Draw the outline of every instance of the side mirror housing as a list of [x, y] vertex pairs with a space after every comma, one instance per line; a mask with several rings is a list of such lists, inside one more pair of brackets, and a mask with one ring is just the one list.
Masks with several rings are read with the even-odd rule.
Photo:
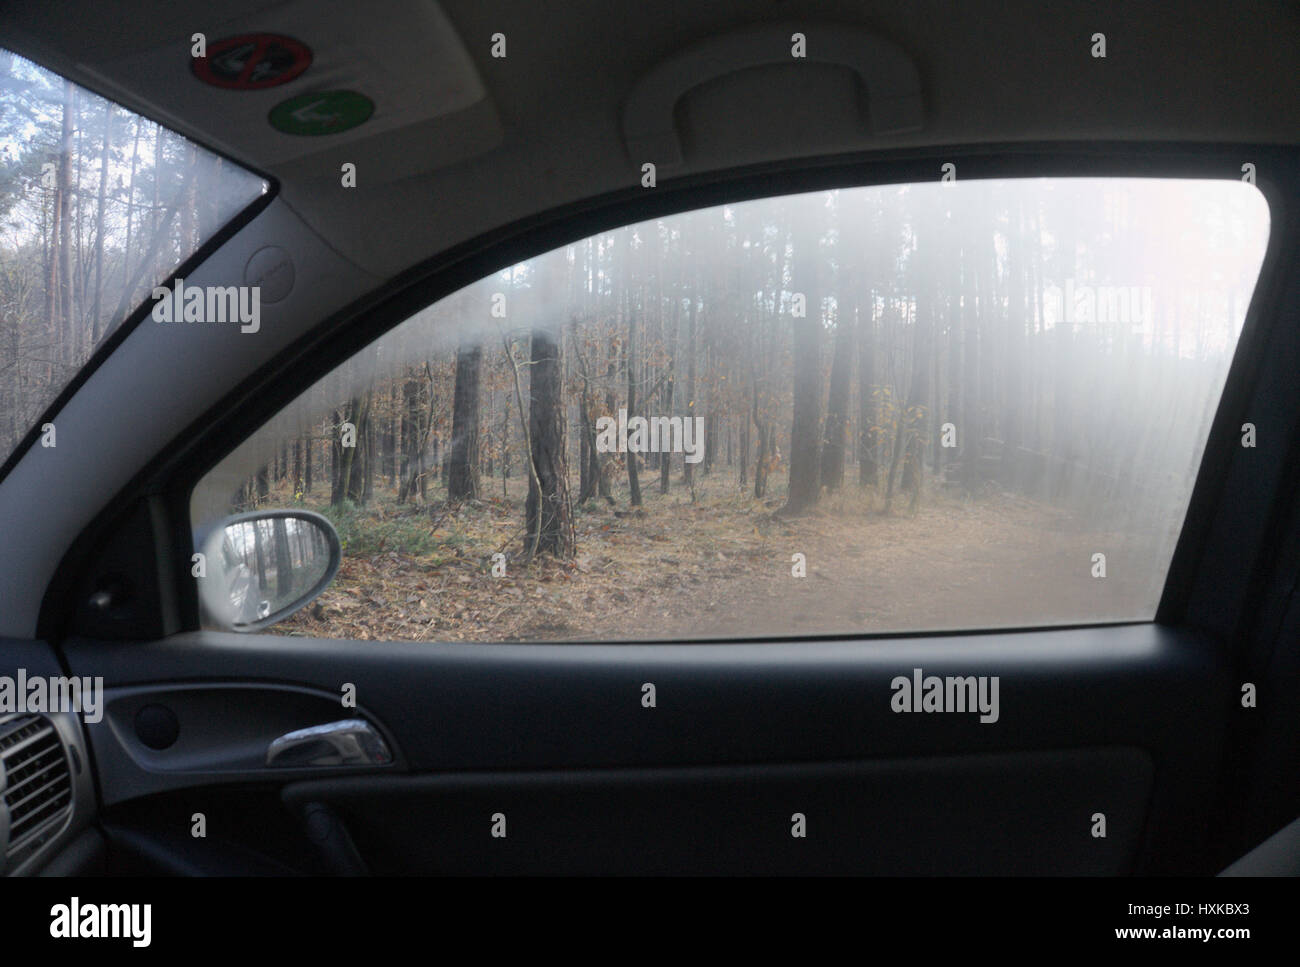
[[271, 510], [243, 513], [224, 519], [209, 535], [202, 550], [206, 560], [205, 575], [199, 578], [200, 599], [208, 621], [224, 629], [243, 632], [259, 631], [286, 618], [315, 599], [332, 582], [341, 561], [341, 542], [332, 524], [323, 515], [303, 510]]

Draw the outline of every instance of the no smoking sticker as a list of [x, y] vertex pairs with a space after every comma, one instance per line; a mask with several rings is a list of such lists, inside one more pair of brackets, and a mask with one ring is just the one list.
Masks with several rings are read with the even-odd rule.
[[301, 75], [312, 63], [312, 52], [307, 46], [290, 37], [274, 34], [246, 34], [223, 39], [208, 46], [207, 57], [192, 59], [192, 69], [196, 77], [208, 84], [230, 90], [259, 90], [284, 84]]
[[374, 110], [374, 103], [368, 97], [352, 91], [341, 90], [304, 94], [282, 102], [270, 111], [268, 119], [273, 127], [286, 134], [309, 136], [334, 134], [354, 128], [368, 120]]

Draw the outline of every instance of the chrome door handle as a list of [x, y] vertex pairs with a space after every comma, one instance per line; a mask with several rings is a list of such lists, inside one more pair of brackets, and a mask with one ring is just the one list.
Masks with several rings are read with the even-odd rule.
[[383, 738], [368, 721], [360, 718], [352, 718], [290, 732], [272, 741], [267, 750], [266, 765], [279, 767], [357, 765], [385, 765], [392, 762], [392, 755]]

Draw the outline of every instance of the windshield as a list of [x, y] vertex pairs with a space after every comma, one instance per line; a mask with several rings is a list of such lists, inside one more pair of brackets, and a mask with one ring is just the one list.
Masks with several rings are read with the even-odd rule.
[[268, 189], [265, 180], [202, 147], [11, 52], [0, 48], [0, 462], [4, 461], [93, 353], [150, 293], [221, 228]]

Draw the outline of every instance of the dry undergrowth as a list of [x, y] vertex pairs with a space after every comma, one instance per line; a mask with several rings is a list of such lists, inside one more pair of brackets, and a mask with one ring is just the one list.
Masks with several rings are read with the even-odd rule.
[[[759, 501], [710, 479], [692, 496], [682, 489], [660, 496], [656, 479], [647, 480], [644, 517], [594, 500], [575, 514], [578, 553], [573, 561], [522, 561], [521, 494], [484, 499], [455, 507], [401, 508], [381, 498], [354, 523], [366, 536], [396, 520], [425, 547], [418, 553], [382, 536], [372, 553], [346, 553], [337, 578], [316, 602], [274, 628], [277, 633], [366, 640], [471, 641], [637, 640], [820, 634], [1033, 624], [1140, 617], [1150, 592], [1143, 581], [1094, 580], [1089, 572], [1090, 555], [1101, 548], [1113, 562], [1151, 571], [1144, 542], [1125, 535], [1088, 533], [1070, 513], [999, 491], [972, 500], [928, 493], [915, 516], [907, 513], [905, 498], [883, 515], [880, 497], [852, 488], [824, 499], [812, 513], [791, 520], [775, 515], [780, 499]], [[510, 559], [504, 577], [491, 574], [491, 555], [504, 548]], [[807, 578], [792, 578], [792, 554], [806, 555]]]

